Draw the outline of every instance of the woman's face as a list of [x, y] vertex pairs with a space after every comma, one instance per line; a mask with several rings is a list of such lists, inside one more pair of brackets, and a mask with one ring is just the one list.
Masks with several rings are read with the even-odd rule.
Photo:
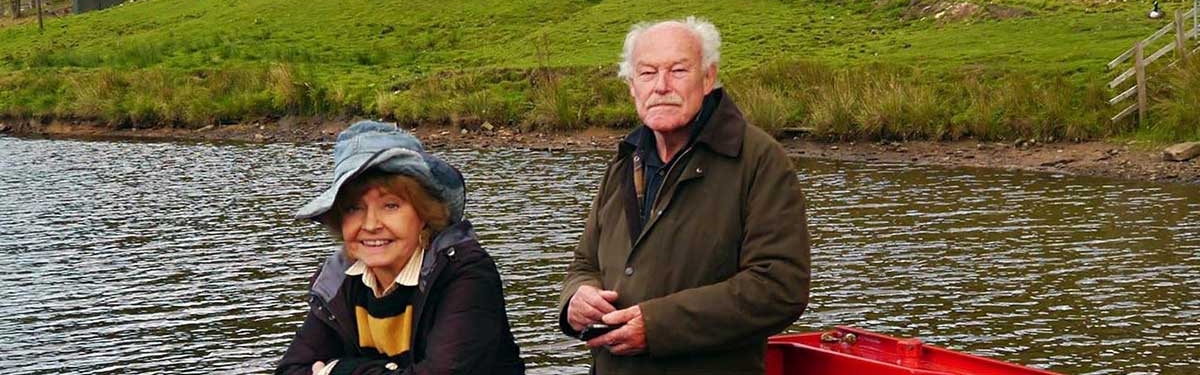
[[388, 273], [393, 277], [403, 269], [419, 244], [421, 232], [425, 224], [411, 204], [400, 196], [388, 192], [378, 187], [370, 187], [358, 200], [347, 205], [342, 213], [341, 231], [347, 248], [351, 256], [366, 263], [370, 268]]

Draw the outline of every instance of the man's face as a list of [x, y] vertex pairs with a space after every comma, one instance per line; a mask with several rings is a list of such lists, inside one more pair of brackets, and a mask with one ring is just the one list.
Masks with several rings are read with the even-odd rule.
[[630, 91], [634, 99], [639, 117], [650, 129], [658, 133], [670, 133], [687, 128], [694, 116], [700, 111], [704, 97], [713, 89], [717, 68], [702, 69], [702, 51], [700, 41], [694, 35], [679, 25], [661, 25], [647, 30], [636, 42], [632, 52], [633, 74], [629, 81]]

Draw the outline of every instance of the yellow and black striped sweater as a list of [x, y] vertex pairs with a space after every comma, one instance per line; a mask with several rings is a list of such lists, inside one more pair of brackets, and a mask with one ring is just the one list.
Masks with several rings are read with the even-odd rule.
[[397, 357], [410, 351], [413, 326], [413, 299], [417, 291], [417, 286], [395, 285], [395, 289], [383, 297], [376, 297], [370, 288], [359, 282], [350, 282], [351, 287], [347, 296], [355, 315], [359, 345], [369, 357], [373, 349], [377, 355], [388, 357]]

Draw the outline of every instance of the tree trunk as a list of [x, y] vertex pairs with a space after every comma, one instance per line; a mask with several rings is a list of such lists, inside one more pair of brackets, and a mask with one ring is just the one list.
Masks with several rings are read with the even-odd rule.
[[11, 9], [10, 14], [11, 18], [15, 19], [20, 17], [20, 0], [11, 0], [10, 5], [11, 3]]

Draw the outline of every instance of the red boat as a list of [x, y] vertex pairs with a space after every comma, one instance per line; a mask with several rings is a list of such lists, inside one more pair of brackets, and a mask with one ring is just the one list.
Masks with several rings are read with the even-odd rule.
[[854, 328], [838, 326], [834, 331], [825, 332], [777, 335], [769, 339], [766, 360], [766, 375], [838, 375], [842, 374], [869, 375], [1022, 375], [1028, 374], [1056, 375], [1052, 372], [1008, 363], [924, 344], [918, 339], [901, 339]]

